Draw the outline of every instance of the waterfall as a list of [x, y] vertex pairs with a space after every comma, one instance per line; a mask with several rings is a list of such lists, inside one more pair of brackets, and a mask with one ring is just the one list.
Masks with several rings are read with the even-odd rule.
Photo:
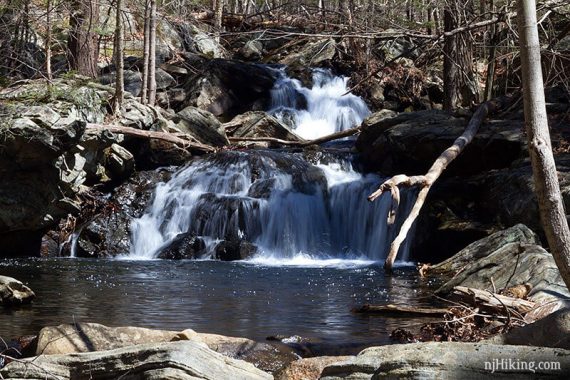
[[[151, 259], [156, 257], [182, 234], [191, 234], [202, 239], [200, 256], [206, 258], [215, 256], [217, 245], [224, 241], [244, 241], [255, 245], [257, 252], [255, 259], [277, 262], [298, 257], [325, 258], [365, 258], [369, 260], [382, 260], [385, 256], [402, 220], [398, 220], [394, 226], [388, 226], [386, 220], [391, 201], [388, 194], [373, 203], [367, 202], [367, 196], [376, 189], [382, 179], [378, 175], [360, 173], [353, 167], [353, 157], [346, 154], [321, 154], [319, 160], [309, 154], [266, 150], [225, 151], [198, 158], [176, 173], [168, 182], [157, 185], [152, 202], [145, 215], [131, 222], [132, 243], [129, 258]], [[303, 87], [298, 80], [287, 77], [284, 70], [278, 69], [278, 78], [271, 94], [272, 104], [269, 112], [291, 127], [301, 136], [308, 139], [315, 138], [359, 125], [370, 112], [363, 99], [347, 93], [347, 78], [333, 76], [328, 70], [314, 69], [312, 88]], [[412, 204], [413, 194], [403, 191], [398, 215], [407, 215]], [[407, 259], [407, 246], [403, 245], [400, 258]]]
[[360, 125], [370, 112], [365, 102], [359, 97], [352, 94], [347, 94], [348, 90], [347, 86], [348, 78], [335, 76], [328, 70], [322, 69], [313, 69], [313, 83], [312, 88], [303, 87], [300, 81], [288, 77], [282, 68], [278, 73], [278, 78], [271, 92], [271, 106], [269, 112], [281, 121], [294, 129], [295, 133], [306, 139], [313, 139]]
[[[396, 230], [385, 223], [391, 201], [387, 195], [374, 203], [369, 203], [366, 198], [380, 183], [381, 177], [372, 174], [364, 175], [355, 171], [350, 161], [340, 159], [335, 162], [313, 165], [303, 158], [302, 154], [267, 151], [236, 152], [228, 151], [195, 160], [191, 165], [175, 174], [169, 182], [158, 184], [148, 212], [131, 224], [133, 241], [130, 258], [152, 259], [179, 234], [189, 232], [203, 238], [206, 243], [205, 257], [211, 255], [216, 244], [220, 239], [235, 238], [244, 239], [256, 245], [261, 256], [282, 259], [292, 258], [299, 254], [322, 258], [338, 257], [366, 258], [372, 260], [383, 259]], [[401, 207], [401, 214], [406, 214], [411, 206], [410, 195], [404, 192]]]

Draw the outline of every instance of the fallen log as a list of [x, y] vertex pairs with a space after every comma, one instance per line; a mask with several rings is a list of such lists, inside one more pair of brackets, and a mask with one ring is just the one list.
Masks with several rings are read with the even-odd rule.
[[394, 317], [416, 317], [420, 316], [427, 317], [440, 317], [450, 312], [450, 308], [442, 308], [420, 307], [390, 304], [382, 305], [375, 305], [365, 304], [363, 305], [352, 309], [352, 313], [363, 314], [370, 314]]
[[457, 286], [453, 288], [452, 295], [464, 302], [481, 309], [486, 309], [493, 312], [503, 313], [506, 308], [512, 309], [521, 314], [525, 314], [536, 308], [538, 304], [534, 302], [502, 295], [483, 290], [461, 286]]
[[451, 162], [456, 158], [473, 139], [477, 133], [481, 124], [488, 115], [507, 106], [506, 105], [510, 103], [511, 97], [504, 97], [486, 102], [480, 105], [469, 122], [463, 134], [456, 139], [451, 147], [447, 149], [438, 157], [425, 175], [409, 176], [403, 174], [394, 176], [381, 184], [378, 190], [372, 193], [368, 198], [369, 201], [373, 201], [380, 197], [384, 192], [390, 192], [393, 200], [391, 209], [388, 215], [388, 224], [394, 224], [400, 197], [399, 192], [399, 186], [411, 187], [416, 186], [420, 187], [420, 190], [410, 213], [402, 225], [398, 234], [392, 243], [384, 265], [385, 269], [392, 270], [399, 248], [406, 238], [408, 233], [419, 213], [432, 186]]
[[154, 131], [141, 130], [135, 128], [122, 126], [87, 123], [86, 128], [88, 130], [99, 130], [103, 129], [112, 132], [126, 135], [137, 138], [156, 139], [173, 143], [184, 149], [192, 149], [206, 153], [216, 152], [215, 148], [198, 142], [190, 135], [179, 133], [173, 133]]
[[303, 147], [320, 144], [327, 142], [354, 135], [360, 132], [360, 127], [356, 127], [341, 131], [337, 132], [315, 139], [311, 140], [293, 141], [284, 140], [276, 138], [268, 137], [230, 137], [228, 138], [230, 142], [271, 142], [283, 145], [290, 146], [299, 147]]

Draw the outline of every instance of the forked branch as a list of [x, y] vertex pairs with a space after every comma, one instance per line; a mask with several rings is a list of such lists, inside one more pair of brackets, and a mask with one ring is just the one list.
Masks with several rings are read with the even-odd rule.
[[402, 174], [392, 177], [381, 184], [378, 190], [373, 193], [368, 197], [369, 201], [374, 201], [384, 193], [390, 191], [392, 198], [392, 206], [388, 216], [388, 224], [393, 224], [399, 204], [399, 186], [409, 187], [418, 186], [420, 189], [412, 210], [403, 223], [397, 236], [391, 244], [389, 252], [384, 265], [385, 269], [391, 270], [400, 247], [406, 238], [423, 205], [431, 187], [447, 167], [464, 149], [473, 139], [477, 133], [481, 124], [488, 115], [495, 112], [500, 109], [504, 108], [510, 101], [511, 97], [504, 97], [493, 100], [484, 103], [478, 108], [469, 122], [463, 134], [454, 141], [453, 145], [448, 148], [438, 157], [425, 175], [417, 176], [407, 176]]

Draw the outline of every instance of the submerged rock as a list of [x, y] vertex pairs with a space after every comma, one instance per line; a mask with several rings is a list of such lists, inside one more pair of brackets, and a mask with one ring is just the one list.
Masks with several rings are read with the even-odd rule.
[[30, 303], [35, 297], [35, 293], [28, 287], [18, 280], [10, 277], [4, 276], [0, 276], [0, 305], [5, 306], [17, 305]]
[[245, 380], [264, 379], [272, 379], [272, 376], [256, 368], [252, 364], [226, 357], [211, 350], [199, 343], [188, 341], [155, 343], [125, 347], [113, 350], [69, 355], [41, 355], [35, 358], [10, 363], [0, 371], [0, 375], [4, 378], [13, 378], [44, 379], [47, 373], [59, 379], [104, 378], [124, 378], [126, 374], [133, 379], [194, 379], [198, 378], [214, 380], [225, 379], [241, 379]]
[[[403, 344], [369, 348], [364, 350], [353, 359], [340, 363], [327, 366], [322, 373], [321, 380], [360, 379], [405, 378], [456, 379], [490, 379], [511, 377], [514, 371], [518, 379], [553, 378], [564, 378], [570, 374], [570, 350], [539, 347], [509, 346], [475, 343], [466, 343], [446, 342], [434, 343], [425, 343]], [[492, 367], [493, 363], [499, 363], [503, 360], [507, 362], [523, 362], [527, 364], [534, 363], [534, 369], [513, 371], [508, 365]], [[553, 360], [560, 363], [560, 369], [544, 369], [538, 368], [537, 362], [552, 362]]]

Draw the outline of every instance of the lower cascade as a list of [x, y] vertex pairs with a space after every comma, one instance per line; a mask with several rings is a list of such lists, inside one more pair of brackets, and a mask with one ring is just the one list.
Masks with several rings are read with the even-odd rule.
[[[293, 153], [265, 150], [251, 150], [243, 152], [227, 151], [201, 157], [174, 175], [170, 182], [158, 184], [152, 202], [146, 214], [131, 223], [132, 243], [129, 258], [213, 258], [229, 260], [256, 258], [284, 260], [302, 257], [320, 259], [341, 258], [380, 260], [385, 257], [396, 230], [386, 222], [391, 201], [388, 195], [373, 203], [367, 202], [367, 196], [379, 185], [381, 178], [376, 175], [359, 173], [353, 168], [352, 156], [317, 152]], [[347, 78], [334, 76], [327, 70], [315, 69], [313, 73], [313, 85], [311, 89], [303, 87], [298, 80], [287, 77], [283, 70], [278, 70], [278, 78], [272, 93], [272, 108], [270, 112], [305, 138], [318, 137], [359, 125], [370, 112], [362, 99], [347, 93]], [[410, 195], [403, 193], [400, 214], [407, 214]], [[406, 259], [405, 251], [400, 257]]]
[[[216, 257], [217, 247], [228, 242], [254, 244], [256, 257], [290, 259], [300, 254], [318, 258], [362, 258], [377, 260], [384, 258], [396, 230], [386, 222], [391, 200], [387, 196], [374, 203], [369, 203], [366, 198], [380, 183], [381, 177], [372, 174], [364, 175], [355, 171], [350, 161], [345, 159], [330, 159], [312, 164], [299, 153], [287, 153], [272, 151], [257, 151], [241, 152], [227, 151], [199, 159], [180, 171], [168, 182], [157, 185], [152, 203], [146, 214], [132, 223], [132, 246], [129, 258], [151, 259], [158, 257], [161, 251], [185, 234], [200, 238], [204, 242], [196, 256], [207, 258]], [[411, 205], [409, 194], [403, 194], [401, 213], [405, 214]]]

